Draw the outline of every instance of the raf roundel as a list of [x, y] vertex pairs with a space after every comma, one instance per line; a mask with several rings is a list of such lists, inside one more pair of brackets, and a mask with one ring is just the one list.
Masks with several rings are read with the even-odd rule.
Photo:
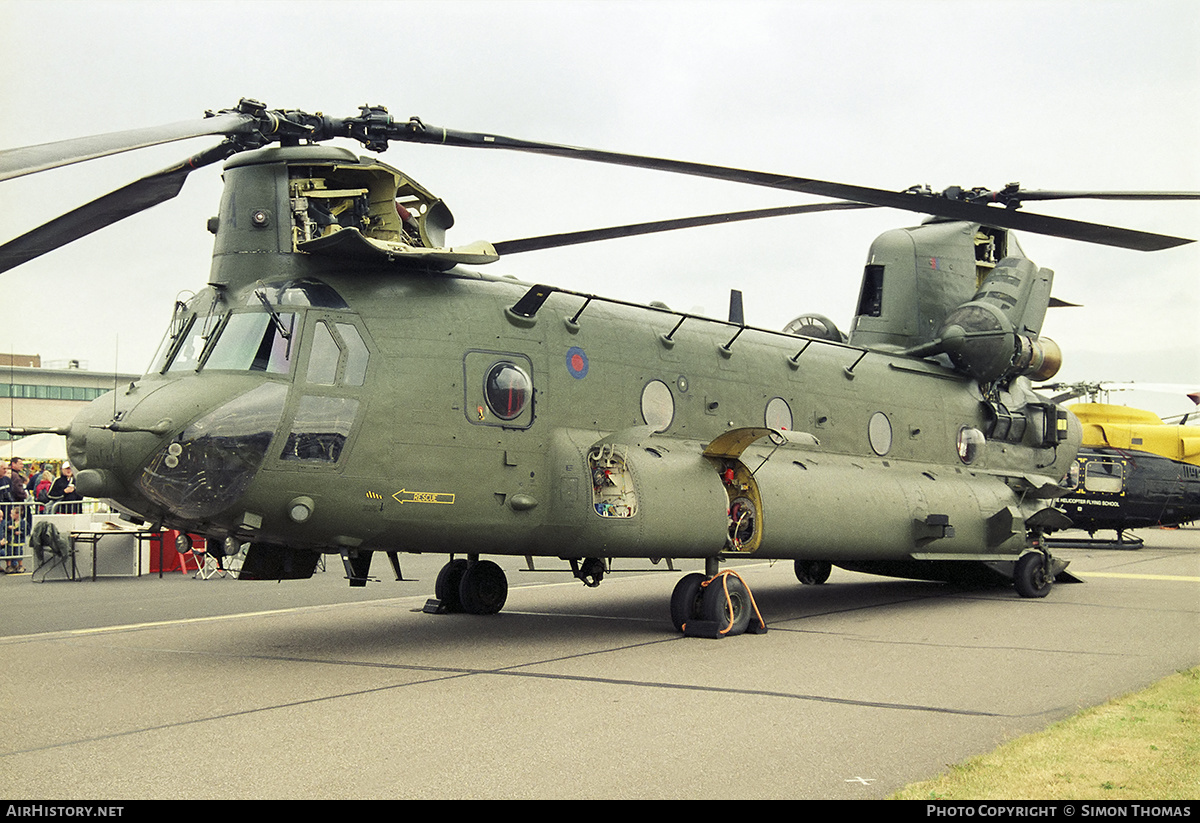
[[566, 367], [570, 375], [576, 379], [582, 379], [587, 375], [589, 364], [588, 359], [584, 351], [578, 347], [571, 347], [566, 354]]

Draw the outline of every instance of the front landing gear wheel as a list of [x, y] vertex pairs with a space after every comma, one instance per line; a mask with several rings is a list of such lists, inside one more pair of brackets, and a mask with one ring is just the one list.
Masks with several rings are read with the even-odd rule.
[[508, 587], [505, 573], [495, 562], [484, 560], [480, 560], [468, 565], [461, 578], [459, 586], [459, 597], [463, 610], [470, 614], [482, 615], [498, 613], [506, 601]]
[[794, 565], [795, 574], [800, 583], [807, 585], [817, 585], [825, 583], [830, 576], [832, 567], [829, 561], [795, 560]]
[[1042, 598], [1047, 596], [1053, 585], [1053, 576], [1048, 572], [1049, 558], [1040, 552], [1034, 551], [1021, 556], [1015, 564], [1014, 573], [1014, 587], [1020, 596], [1028, 598]]
[[699, 573], [691, 573], [682, 578], [677, 584], [672, 594], [670, 608], [672, 621], [676, 630], [682, 632], [686, 623], [701, 619], [702, 586], [705, 576]]

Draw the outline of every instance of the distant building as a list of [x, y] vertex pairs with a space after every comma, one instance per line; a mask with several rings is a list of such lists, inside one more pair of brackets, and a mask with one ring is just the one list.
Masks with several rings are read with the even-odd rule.
[[[142, 375], [89, 372], [82, 361], [52, 364], [63, 368], [42, 367], [40, 355], [0, 354], [0, 426], [19, 428], [49, 428], [67, 425], [86, 404], [109, 391], [138, 379]], [[9, 439], [9, 435], [0, 430], [0, 439]]]

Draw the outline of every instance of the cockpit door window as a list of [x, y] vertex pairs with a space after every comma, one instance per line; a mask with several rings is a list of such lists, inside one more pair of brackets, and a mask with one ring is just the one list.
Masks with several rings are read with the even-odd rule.
[[355, 399], [339, 397], [305, 395], [300, 400], [287, 440], [280, 459], [336, 463], [351, 432], [359, 404]]
[[1087, 462], [1084, 471], [1083, 488], [1089, 492], [1109, 493], [1116, 494], [1122, 491], [1124, 483], [1124, 467], [1122, 463], [1115, 460], [1095, 459]]
[[369, 356], [368, 346], [359, 327], [345, 315], [323, 314], [315, 317], [310, 311], [305, 330], [304, 354], [298, 356], [303, 383], [296, 382], [289, 415], [285, 415], [278, 459], [296, 468], [306, 469], [335, 468], [340, 466], [354, 436], [356, 421], [362, 418], [367, 400], [364, 393]]

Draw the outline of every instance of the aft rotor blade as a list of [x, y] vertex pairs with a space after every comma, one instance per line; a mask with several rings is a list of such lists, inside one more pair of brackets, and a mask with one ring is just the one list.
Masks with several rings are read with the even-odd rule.
[[0, 181], [118, 153], [201, 136], [235, 134], [256, 121], [252, 116], [238, 113], [226, 113], [212, 117], [139, 129], [117, 132], [0, 151]]
[[1200, 200], [1200, 192], [1127, 191], [1064, 191], [1042, 190], [1019, 190], [1014, 197], [1017, 201], [1036, 200], [1043, 201], [1073, 199], [1109, 200], [1113, 201], [1161, 201], [1184, 200]]
[[463, 132], [425, 125], [417, 119], [404, 124], [396, 124], [389, 136], [406, 141], [480, 148], [504, 149], [703, 177], [840, 199], [876, 206], [893, 208], [996, 227], [1145, 251], [1165, 249], [1192, 242], [1188, 239], [1042, 215], [941, 197], [931, 193], [897, 192], [772, 173], [523, 140], [488, 134]]
[[621, 226], [548, 235], [494, 243], [493, 247], [501, 256], [524, 252], [661, 232], [694, 227], [790, 215], [828, 211], [873, 208], [870, 204], [843, 202], [833, 202], [735, 212], [632, 224]]
[[86, 204], [16, 238], [0, 247], [0, 273], [6, 271], [123, 219], [174, 197], [179, 193], [188, 175], [192, 170], [227, 157], [232, 150], [226, 142], [188, 159], [182, 163], [143, 178]]

